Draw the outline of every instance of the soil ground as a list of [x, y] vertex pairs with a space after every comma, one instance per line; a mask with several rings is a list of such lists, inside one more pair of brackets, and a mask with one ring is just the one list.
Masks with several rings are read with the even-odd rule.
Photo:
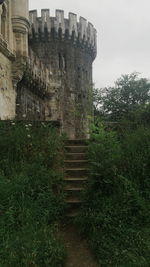
[[61, 238], [63, 239], [67, 252], [67, 259], [66, 266], [64, 267], [100, 267], [96, 262], [93, 256], [90, 251], [88, 246], [87, 241], [82, 238], [81, 237], [78, 232], [76, 226], [67, 224], [63, 226], [61, 230]]

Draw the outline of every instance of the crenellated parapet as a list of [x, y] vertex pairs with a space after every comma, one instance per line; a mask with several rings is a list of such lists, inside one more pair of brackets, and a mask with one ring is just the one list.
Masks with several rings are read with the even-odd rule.
[[33, 10], [29, 12], [29, 18], [31, 27], [30, 28], [30, 35], [29, 33], [30, 40], [39, 41], [39, 40], [48, 41], [52, 39], [53, 38], [58, 38], [62, 40], [62, 41], [69, 40], [70, 40], [75, 44], [83, 45], [93, 51], [93, 57], [95, 58], [97, 51], [97, 35], [96, 30], [93, 25], [84, 18], [82, 17], [79, 18], [79, 21], [77, 21], [77, 15], [72, 13], [69, 13], [68, 19], [64, 18], [64, 11], [62, 10], [56, 10], [56, 14], [55, 17], [51, 17], [50, 14], [50, 10], [48, 9], [42, 9], [41, 12], [41, 17], [37, 17], [37, 10]]

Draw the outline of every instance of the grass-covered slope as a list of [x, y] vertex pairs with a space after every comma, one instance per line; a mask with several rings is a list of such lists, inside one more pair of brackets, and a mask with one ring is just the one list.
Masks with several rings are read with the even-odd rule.
[[106, 131], [101, 128], [96, 128], [89, 145], [90, 174], [88, 187], [84, 197], [85, 201], [82, 207], [80, 216], [78, 219], [81, 229], [88, 239], [92, 249], [100, 265], [100, 266], [127, 267], [133, 266], [148, 267], [150, 262], [150, 219], [150, 204], [149, 200], [150, 178], [150, 128], [140, 128], [133, 131], [129, 131], [118, 137], [113, 131]]
[[63, 143], [56, 130], [51, 128], [48, 124], [38, 124], [38, 125], [15, 123], [17, 122], [5, 123], [1, 122], [0, 125], [0, 245], [0, 267], [9, 267], [35, 266], [42, 267], [47, 266], [56, 267], [63, 266], [65, 255], [64, 248], [60, 241], [56, 240], [53, 233], [56, 223], [63, 213], [64, 205], [62, 186], [62, 175], [59, 170], [61, 166], [61, 161], [60, 152], [63, 148]]

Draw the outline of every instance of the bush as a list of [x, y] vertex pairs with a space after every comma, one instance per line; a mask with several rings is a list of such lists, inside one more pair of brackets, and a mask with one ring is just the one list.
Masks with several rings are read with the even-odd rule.
[[13, 233], [3, 241], [2, 246], [0, 253], [1, 261], [2, 266], [18, 267], [27, 266], [47, 266], [58, 267], [63, 265], [65, 254], [64, 248], [60, 241], [56, 240], [52, 232], [52, 230], [47, 227], [43, 228], [43, 225], [40, 229], [34, 225], [31, 227], [25, 227], [21, 230]]
[[150, 129], [141, 128], [124, 134], [123, 139], [118, 138], [116, 133], [112, 131], [106, 131], [101, 128], [95, 131], [90, 142], [89, 147], [90, 173], [88, 186], [84, 196], [85, 200], [78, 220], [82, 233], [86, 234], [92, 249], [98, 261], [101, 266], [116, 266], [120, 267], [135, 266], [149, 266], [150, 245], [149, 232], [149, 217], [148, 206], [149, 208], [148, 193], [150, 166], [148, 163], [150, 156]]
[[63, 178], [61, 170], [63, 160], [60, 152], [63, 148], [63, 140], [58, 135], [55, 129], [46, 124], [41, 124], [36, 127], [29, 123], [25, 125], [22, 123], [13, 122], [10, 124], [1, 123], [0, 128], [0, 214], [1, 218], [0, 223], [0, 240], [1, 244], [0, 251], [0, 266], [9, 266], [14, 267], [19, 266], [50, 266], [54, 267], [63, 266], [65, 255], [65, 251], [61, 242], [55, 239], [54, 234], [54, 226], [61, 217], [63, 213], [64, 209], [63, 182]]

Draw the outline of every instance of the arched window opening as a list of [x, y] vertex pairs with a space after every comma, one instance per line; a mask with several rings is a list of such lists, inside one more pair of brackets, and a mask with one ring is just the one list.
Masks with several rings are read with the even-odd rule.
[[1, 20], [1, 33], [4, 39], [7, 39], [7, 10], [5, 5], [3, 3], [2, 7]]

